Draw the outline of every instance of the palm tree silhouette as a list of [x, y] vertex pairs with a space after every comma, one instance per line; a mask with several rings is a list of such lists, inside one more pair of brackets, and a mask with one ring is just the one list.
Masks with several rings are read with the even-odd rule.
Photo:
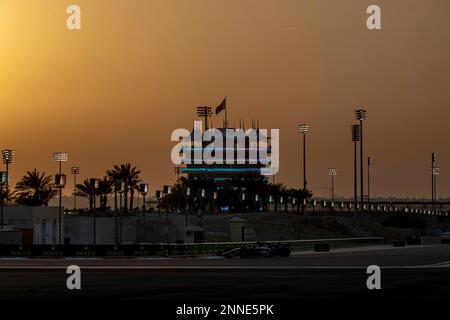
[[16, 185], [14, 194], [16, 198], [16, 203], [23, 205], [30, 206], [48, 206], [49, 201], [58, 194], [58, 189], [54, 185], [52, 176], [48, 176], [44, 173], [46, 172], [40, 173], [36, 168], [32, 171], [28, 171]]
[[112, 192], [112, 188], [113, 182], [106, 176], [102, 178], [104, 179], [100, 179], [99, 182], [97, 193], [100, 197], [100, 210], [102, 211], [106, 211], [108, 199], [108, 195]]
[[[278, 210], [278, 205], [280, 201], [281, 196], [282, 197], [284, 198], [286, 195], [286, 185], [279, 183], [275, 184], [269, 184], [269, 194], [273, 196], [274, 201], [275, 211], [276, 213]], [[286, 203], [285, 200], [285, 199], [283, 199], [284, 201], [282, 202]]]
[[8, 190], [4, 190], [4, 188], [1, 193], [0, 202], [6, 203], [11, 201], [14, 200], [15, 196], [15, 192], [12, 191], [10, 187]]
[[[129, 163], [119, 165], [115, 165], [112, 169], [105, 171], [110, 180], [114, 182], [121, 181], [125, 182], [124, 197], [124, 212], [128, 212], [128, 196], [129, 190], [132, 196], [136, 188], [137, 188], [140, 181], [139, 174], [142, 172], [136, 168], [138, 167], [134, 167]], [[130, 203], [130, 210], [132, 210], [133, 203], [133, 199], [131, 196]]]
[[93, 210], [94, 196], [96, 192], [96, 191], [90, 182], [89, 179], [85, 179], [81, 184], [77, 184], [76, 187], [77, 196], [84, 197], [88, 199], [89, 201], [89, 207], [91, 211]]
[[[178, 181], [174, 186], [171, 193], [177, 193], [177, 196], [172, 197], [173, 201], [177, 201], [176, 207], [181, 208], [185, 208], [187, 203], [189, 207], [195, 210], [200, 209], [202, 205], [205, 207], [209, 207], [209, 202], [211, 197], [211, 193], [216, 190], [216, 185], [213, 179], [208, 177], [202, 176], [198, 176], [194, 177], [191, 176], [187, 177], [180, 177]], [[203, 188], [206, 192], [206, 199], [202, 199], [200, 202], [200, 193]], [[191, 197], [186, 197], [185, 194], [187, 188], [190, 188]]]

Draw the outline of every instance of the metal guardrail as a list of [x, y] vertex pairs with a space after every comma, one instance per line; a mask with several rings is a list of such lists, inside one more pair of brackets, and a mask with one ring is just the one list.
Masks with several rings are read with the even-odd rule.
[[[179, 244], [149, 244], [127, 245], [48, 245], [0, 245], [0, 256], [7, 257], [46, 257], [50, 258], [65, 257], [139, 257], [189, 255], [214, 254], [248, 244], [254, 244], [255, 242], [224, 242], [220, 243], [201, 243]], [[331, 249], [336, 248], [384, 244], [384, 238], [380, 237], [373, 237], [371, 238], [354, 238], [332, 239], [306, 240], [272, 241], [266, 241], [270, 243], [278, 243], [276, 242], [288, 243], [292, 250], [313, 250], [315, 244], [328, 243]]]

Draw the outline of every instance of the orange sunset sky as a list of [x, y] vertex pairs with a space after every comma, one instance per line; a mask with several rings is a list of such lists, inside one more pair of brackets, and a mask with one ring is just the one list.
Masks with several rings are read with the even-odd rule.
[[[377, 196], [397, 196], [424, 197], [430, 194], [430, 153], [436, 151], [441, 172], [438, 181], [438, 197], [450, 196], [450, 2], [446, 0], [398, 0], [392, 1], [330, 0], [0, 0], [0, 148], [13, 148], [17, 155], [11, 171], [14, 184], [27, 170], [35, 168], [54, 174], [58, 168], [51, 157], [53, 151], [69, 151], [70, 160], [66, 167], [77, 165], [81, 167], [80, 178], [99, 177], [114, 164], [129, 161], [138, 166], [152, 190], [176, 180], [170, 158], [172, 129], [191, 127], [196, 105], [216, 105], [227, 95], [230, 124], [258, 119], [262, 128], [280, 128], [281, 168], [275, 180], [296, 187], [300, 187], [298, 123], [309, 123], [309, 186], [316, 195], [327, 195], [329, 184], [327, 168], [337, 167], [336, 190], [337, 195], [351, 196], [353, 188], [353, 152], [349, 126], [354, 122], [353, 109], [362, 106], [368, 110], [368, 119], [365, 125], [366, 150], [373, 160], [371, 193]], [[366, 7], [375, 3], [382, 8], [382, 31], [369, 31], [366, 27]], [[82, 30], [70, 32], [66, 27], [66, 7], [77, 3], [82, 9]], [[213, 124], [222, 124], [222, 116], [213, 117]]]

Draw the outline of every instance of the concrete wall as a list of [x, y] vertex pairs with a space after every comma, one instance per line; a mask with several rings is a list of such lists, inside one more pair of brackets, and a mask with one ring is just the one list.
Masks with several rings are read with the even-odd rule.
[[[92, 244], [94, 241], [94, 220], [92, 216], [66, 216], [65, 223], [65, 237], [70, 239], [70, 244]], [[115, 244], [115, 217], [96, 217], [96, 244]], [[137, 237], [138, 219], [135, 217], [122, 217], [122, 243], [136, 243]], [[120, 232], [120, 228], [118, 229], [118, 236]], [[118, 218], [118, 226], [120, 226]]]
[[0, 230], [0, 244], [10, 244], [8, 245], [17, 244], [21, 244], [21, 240], [22, 236], [20, 231], [18, 230]]
[[[33, 244], [57, 244], [59, 240], [59, 207], [36, 207], [14, 206], [4, 207], [4, 222], [9, 226], [21, 230], [32, 230]], [[64, 225], [64, 215], [62, 215], [62, 225]], [[62, 238], [64, 238], [64, 231], [62, 230]]]

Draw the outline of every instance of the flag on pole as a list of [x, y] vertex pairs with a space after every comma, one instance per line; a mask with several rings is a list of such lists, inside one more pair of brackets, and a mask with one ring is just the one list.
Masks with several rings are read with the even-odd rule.
[[226, 96], [217, 108], [216, 107], [215, 113], [216, 115], [220, 113], [222, 110], [226, 110]]

